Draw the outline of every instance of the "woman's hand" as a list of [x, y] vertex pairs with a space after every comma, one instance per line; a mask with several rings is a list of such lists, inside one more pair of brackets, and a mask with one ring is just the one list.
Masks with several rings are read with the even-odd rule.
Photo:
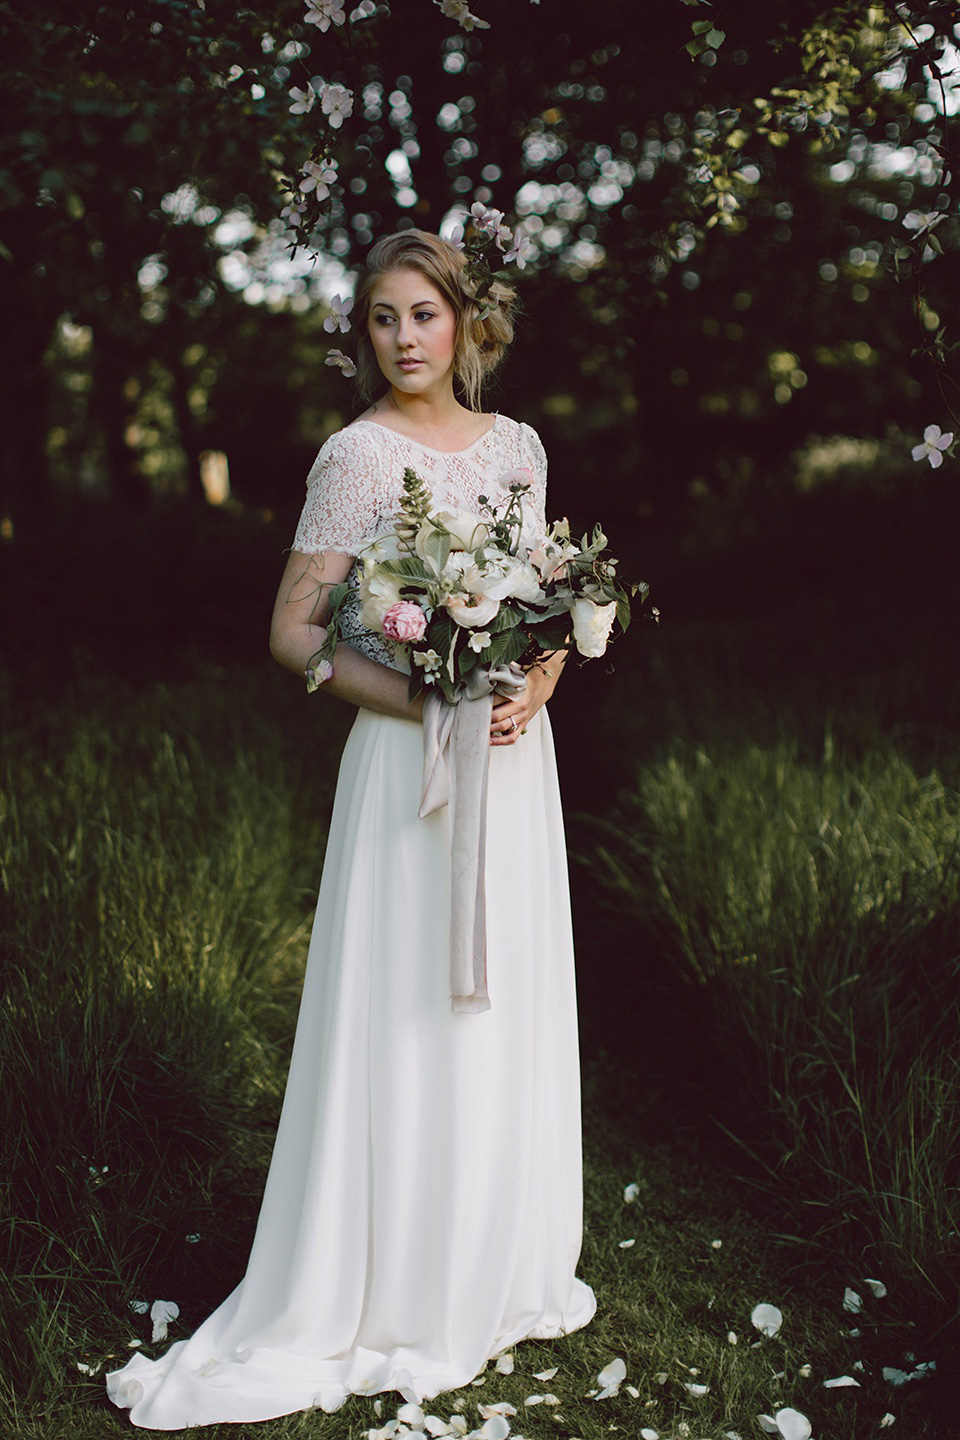
[[494, 746], [515, 744], [524, 733], [529, 722], [540, 708], [548, 701], [554, 690], [566, 658], [566, 651], [558, 651], [547, 655], [528, 669], [526, 690], [519, 696], [497, 700], [492, 711], [490, 742]]

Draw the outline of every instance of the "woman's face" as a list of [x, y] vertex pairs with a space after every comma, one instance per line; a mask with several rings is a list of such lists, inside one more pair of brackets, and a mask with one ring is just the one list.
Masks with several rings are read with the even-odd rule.
[[434, 394], [453, 386], [457, 321], [455, 311], [441, 291], [418, 269], [399, 269], [390, 271], [379, 277], [371, 291], [368, 331], [380, 369], [393, 388], [408, 395]]

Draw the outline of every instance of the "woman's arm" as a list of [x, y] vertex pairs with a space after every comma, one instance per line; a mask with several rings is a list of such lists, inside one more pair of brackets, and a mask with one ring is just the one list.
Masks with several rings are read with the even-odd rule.
[[[270, 631], [270, 649], [275, 659], [302, 679], [307, 665], [323, 643], [330, 611], [328, 597], [330, 588], [348, 577], [354, 557], [333, 551], [310, 555], [295, 550], [290, 553], [276, 599]], [[385, 715], [419, 721], [422, 717], [422, 696], [411, 702], [408, 698], [408, 677], [359, 653], [343, 641], [337, 645], [333, 676], [320, 688], [355, 705]]]
[[545, 654], [527, 670], [527, 687], [523, 694], [513, 699], [504, 699], [496, 702], [492, 713], [491, 732], [491, 745], [510, 745], [516, 743], [535, 714], [551, 697], [567, 659], [568, 651], [564, 649]]

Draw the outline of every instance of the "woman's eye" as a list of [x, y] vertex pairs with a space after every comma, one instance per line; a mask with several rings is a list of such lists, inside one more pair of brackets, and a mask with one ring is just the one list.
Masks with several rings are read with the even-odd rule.
[[380, 313], [375, 318], [375, 323], [382, 326], [392, 323], [392, 317], [385, 313]]
[[421, 311], [416, 313], [415, 318], [419, 321], [429, 320], [434, 318], [434, 312]]

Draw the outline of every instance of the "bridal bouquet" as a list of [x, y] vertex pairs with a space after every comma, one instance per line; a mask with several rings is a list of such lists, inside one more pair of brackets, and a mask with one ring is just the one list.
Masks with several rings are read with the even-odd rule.
[[[606, 553], [606, 538], [600, 527], [574, 544], [566, 519], [549, 526], [545, 534], [532, 534], [521, 503], [531, 484], [530, 471], [518, 470], [503, 478], [510, 497], [499, 510], [481, 495], [479, 513], [432, 508], [433, 498], [413, 468], [405, 469], [400, 512], [393, 529], [360, 552], [359, 595], [364, 626], [410, 648], [412, 698], [425, 685], [436, 686], [453, 703], [477, 667], [534, 664], [545, 653], [574, 646], [586, 658], [604, 654], [615, 622], [625, 631], [630, 619], [630, 595], [648, 596], [647, 584], [625, 585], [616, 579], [616, 561]], [[351, 586], [345, 582], [330, 590], [331, 617], [324, 643], [307, 669], [308, 690], [313, 691], [330, 676], [339, 633], [340, 612], [351, 600]]]

